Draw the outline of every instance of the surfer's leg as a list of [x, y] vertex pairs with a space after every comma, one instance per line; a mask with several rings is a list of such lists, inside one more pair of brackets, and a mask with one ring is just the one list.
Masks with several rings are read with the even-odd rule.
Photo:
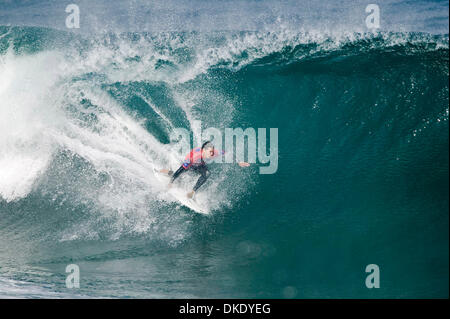
[[172, 182], [177, 178], [183, 173], [188, 170], [186, 169], [182, 166], [172, 175], [171, 182]]
[[210, 175], [210, 173], [206, 166], [204, 165], [203, 165], [196, 169], [201, 175], [197, 181], [197, 182], [194, 187], [193, 190], [195, 192], [204, 184]]

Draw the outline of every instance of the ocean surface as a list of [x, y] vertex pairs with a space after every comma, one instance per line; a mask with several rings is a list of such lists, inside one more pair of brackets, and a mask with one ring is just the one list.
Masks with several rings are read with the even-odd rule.
[[[370, 32], [307, 30], [285, 27], [231, 30], [73, 32], [50, 25], [4, 23], [0, 28], [0, 297], [7, 298], [449, 298], [449, 35], [442, 28], [442, 16], [425, 22], [432, 29]], [[185, 155], [175, 150], [171, 134], [175, 128], [191, 129], [197, 120], [205, 127], [279, 128], [279, 169], [274, 175], [259, 175], [259, 163], [243, 170], [236, 165], [211, 165], [212, 176], [198, 193], [198, 201], [211, 211], [206, 217], [178, 204], [154, 176], [153, 167], [177, 168]], [[80, 289], [67, 289], [65, 268], [71, 263], [80, 267]], [[380, 289], [367, 289], [365, 267], [376, 263], [380, 269]], [[7, 1], [3, 8], [19, 21], [18, 9]], [[187, 175], [181, 182], [193, 185], [197, 176]]]

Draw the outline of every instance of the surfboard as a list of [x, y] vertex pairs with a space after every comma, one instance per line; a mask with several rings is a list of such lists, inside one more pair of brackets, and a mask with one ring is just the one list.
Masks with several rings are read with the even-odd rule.
[[[180, 189], [174, 185], [169, 189], [167, 189], [167, 193], [171, 195], [175, 199], [184, 206], [188, 208], [197, 213], [208, 215], [209, 211], [201, 206], [193, 199], [188, 198], [186, 190]], [[168, 185], [170, 178], [168, 175], [159, 172], [158, 170], [154, 169], [154, 174], [157, 179], [166, 185]]]

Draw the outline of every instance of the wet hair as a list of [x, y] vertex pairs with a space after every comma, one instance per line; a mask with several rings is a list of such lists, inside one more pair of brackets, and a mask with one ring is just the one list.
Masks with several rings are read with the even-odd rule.
[[203, 143], [201, 149], [203, 150], [205, 147], [210, 146], [210, 147], [214, 147], [212, 143], [210, 142], [212, 141], [207, 141]]

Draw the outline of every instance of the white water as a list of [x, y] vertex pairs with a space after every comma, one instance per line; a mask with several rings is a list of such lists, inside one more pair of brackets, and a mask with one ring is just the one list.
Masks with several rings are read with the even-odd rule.
[[[118, 238], [124, 233], [154, 233], [173, 242], [183, 240], [189, 224], [177, 223], [171, 228], [161, 229], [161, 213], [167, 214], [167, 207], [177, 208], [176, 212], [169, 212], [168, 219], [176, 219], [183, 215], [178, 202], [165, 192], [166, 186], [154, 178], [153, 167], [177, 168], [184, 155], [174, 152], [171, 146], [162, 144], [144, 128], [144, 121], [127, 112], [127, 106], [122, 105], [103, 90], [95, 80], [78, 80], [79, 76], [92, 72], [104, 75], [108, 80], [100, 84], [118, 81], [126, 81], [133, 74], [128, 67], [133, 68], [134, 62], [111, 68], [111, 57], [103, 51], [93, 50], [88, 52], [89, 60], [75, 54], [54, 50], [31, 54], [16, 54], [10, 51], [0, 57], [0, 198], [9, 202], [22, 200], [35, 190], [43, 194], [51, 194], [55, 201], [61, 195], [75, 205], [81, 204], [90, 206], [99, 215], [63, 231], [57, 236], [62, 240], [71, 240], [81, 238], [95, 238], [99, 237], [98, 221], [107, 218], [114, 224], [107, 226], [110, 239]], [[174, 93], [179, 108], [184, 111], [189, 122], [196, 119], [191, 110], [195, 103], [186, 99], [186, 93]], [[215, 208], [224, 205], [222, 195], [216, 194], [203, 204]], [[217, 181], [212, 180], [199, 199], [206, 199], [209, 192], [217, 192]], [[69, 154], [71, 163], [55, 161], [56, 156], [62, 152]], [[169, 118], [160, 113], [169, 131], [174, 127]], [[144, 98], [150, 108], [158, 113], [157, 107], [149, 98]], [[183, 182], [195, 184], [195, 176], [184, 178]], [[88, 100], [91, 106], [83, 105], [82, 100]], [[146, 74], [147, 82], [155, 72]], [[153, 68], [145, 62], [140, 67]], [[120, 62], [120, 58], [113, 57], [114, 61]], [[87, 120], [82, 117], [87, 116], [92, 120]]]

